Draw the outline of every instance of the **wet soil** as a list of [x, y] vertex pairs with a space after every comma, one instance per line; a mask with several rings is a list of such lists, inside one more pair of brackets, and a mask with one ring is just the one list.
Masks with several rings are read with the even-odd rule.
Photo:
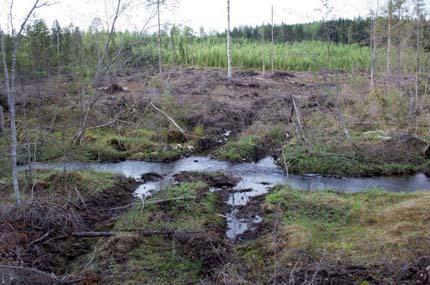
[[[79, 193], [78, 189], [61, 190], [54, 194], [37, 193], [32, 201], [24, 201], [20, 205], [10, 206], [2, 206], [0, 213], [0, 270], [4, 276], [20, 276], [20, 284], [51, 284], [47, 282], [38, 283], [39, 278], [43, 278], [43, 274], [36, 270], [62, 275], [68, 273], [70, 263], [78, 257], [91, 251], [95, 238], [82, 238], [75, 236], [75, 232], [94, 232], [107, 231], [113, 226], [115, 218], [124, 211], [120, 207], [130, 203], [133, 198], [133, 193], [137, 185], [133, 179], [118, 177], [117, 183], [110, 188], [94, 193]], [[49, 179], [50, 183], [63, 179], [60, 175], [54, 174]], [[26, 271], [25, 276], [18, 272]], [[5, 265], [13, 267], [9, 268], [1, 267]], [[107, 210], [112, 208], [119, 208], [116, 210]]]

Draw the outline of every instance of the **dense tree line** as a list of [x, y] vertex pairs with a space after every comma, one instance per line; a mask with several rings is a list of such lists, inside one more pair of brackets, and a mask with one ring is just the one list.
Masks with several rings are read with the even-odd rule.
[[[369, 37], [370, 19], [358, 18], [354, 19], [340, 19], [323, 22], [317, 22], [301, 24], [284, 24], [274, 25], [274, 40], [277, 42], [291, 42], [300, 41], [323, 40], [321, 41], [329, 40], [336, 43], [341, 43], [348, 44], [365, 42]], [[256, 26], [245, 26], [234, 28], [232, 32], [232, 38], [244, 38], [252, 40], [270, 39], [271, 35], [271, 25], [267, 24], [268, 25]]]

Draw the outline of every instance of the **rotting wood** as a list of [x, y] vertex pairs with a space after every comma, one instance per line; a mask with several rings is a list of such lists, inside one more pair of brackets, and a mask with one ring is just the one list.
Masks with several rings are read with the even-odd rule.
[[[198, 198], [195, 196], [188, 196], [186, 197], [179, 197], [170, 199], [158, 200], [150, 201], [146, 202], [145, 200], [145, 204], [148, 205], [154, 204], [156, 205], [168, 202], [183, 200], [194, 200]], [[141, 203], [134, 202], [123, 206], [112, 208], [106, 209], [101, 210], [103, 211], [116, 211], [128, 209], [134, 205], [137, 205]]]
[[184, 129], [180, 127], [172, 117], [171, 117], [165, 112], [156, 106], [151, 102], [150, 101], [150, 105], [156, 110], [166, 117], [181, 133], [185, 134], [185, 133]]
[[55, 274], [42, 271], [35, 268], [26, 267], [18, 266], [4, 265], [0, 265], [0, 276], [6, 279], [6, 278], [12, 283], [4, 283], [7, 284], [71, 284], [71, 282], [64, 281], [58, 278]]
[[308, 139], [306, 131], [302, 122], [302, 118], [301, 113], [298, 107], [297, 106], [294, 96], [295, 95], [291, 95], [291, 99], [294, 111], [296, 115], [296, 127], [299, 137], [303, 140], [306, 145], [308, 153], [312, 153], [312, 147]]

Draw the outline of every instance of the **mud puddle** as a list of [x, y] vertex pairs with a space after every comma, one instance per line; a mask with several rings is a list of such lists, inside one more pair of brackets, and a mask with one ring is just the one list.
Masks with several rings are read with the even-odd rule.
[[[230, 189], [226, 203], [229, 209], [226, 218], [228, 226], [227, 237], [233, 240], [262, 221], [262, 217], [257, 214], [244, 217], [238, 217], [239, 210], [248, 204], [250, 199], [264, 195], [274, 186], [287, 184], [294, 188], [306, 191], [314, 191], [328, 189], [341, 192], [358, 192], [377, 188], [392, 192], [411, 192], [423, 190], [430, 190], [430, 179], [423, 174], [408, 176], [365, 178], [347, 178], [341, 179], [324, 177], [317, 175], [286, 175], [282, 169], [276, 165], [274, 159], [269, 157], [264, 159], [257, 163], [243, 163], [235, 164], [206, 157], [188, 157], [172, 163], [161, 163], [137, 161], [127, 161], [119, 163], [84, 163], [48, 164], [36, 164], [35, 168], [45, 169], [91, 170], [112, 173], [121, 174], [135, 179], [141, 183], [134, 194], [142, 200], [174, 183], [176, 175], [182, 172], [210, 173], [219, 172], [239, 178], [239, 182]], [[164, 177], [158, 181], [142, 181], [142, 174], [153, 173]], [[220, 187], [212, 187], [210, 191], [220, 191]]]

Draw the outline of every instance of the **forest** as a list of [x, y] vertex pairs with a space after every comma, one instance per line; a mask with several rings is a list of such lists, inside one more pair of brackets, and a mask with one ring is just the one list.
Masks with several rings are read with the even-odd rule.
[[[350, 18], [335, 9], [344, 0], [320, 0], [321, 6], [306, 22], [291, 24], [277, 9], [278, 0], [266, 5], [272, 18], [259, 18], [254, 25], [237, 25], [245, 16], [232, 8], [237, 0], [221, 0], [223, 30], [212, 31], [208, 22], [198, 30], [187, 24], [167, 19], [189, 0], [98, 0], [101, 4], [88, 25], [75, 14], [75, 22], [51, 21], [42, 13], [70, 0], [9, 0], [0, 6], [0, 125], [0, 283], [6, 284], [430, 284], [430, 32], [429, 3], [423, 0], [370, 0], [367, 14]], [[140, 15], [143, 30], [121, 25], [135, 11], [146, 11]]]

